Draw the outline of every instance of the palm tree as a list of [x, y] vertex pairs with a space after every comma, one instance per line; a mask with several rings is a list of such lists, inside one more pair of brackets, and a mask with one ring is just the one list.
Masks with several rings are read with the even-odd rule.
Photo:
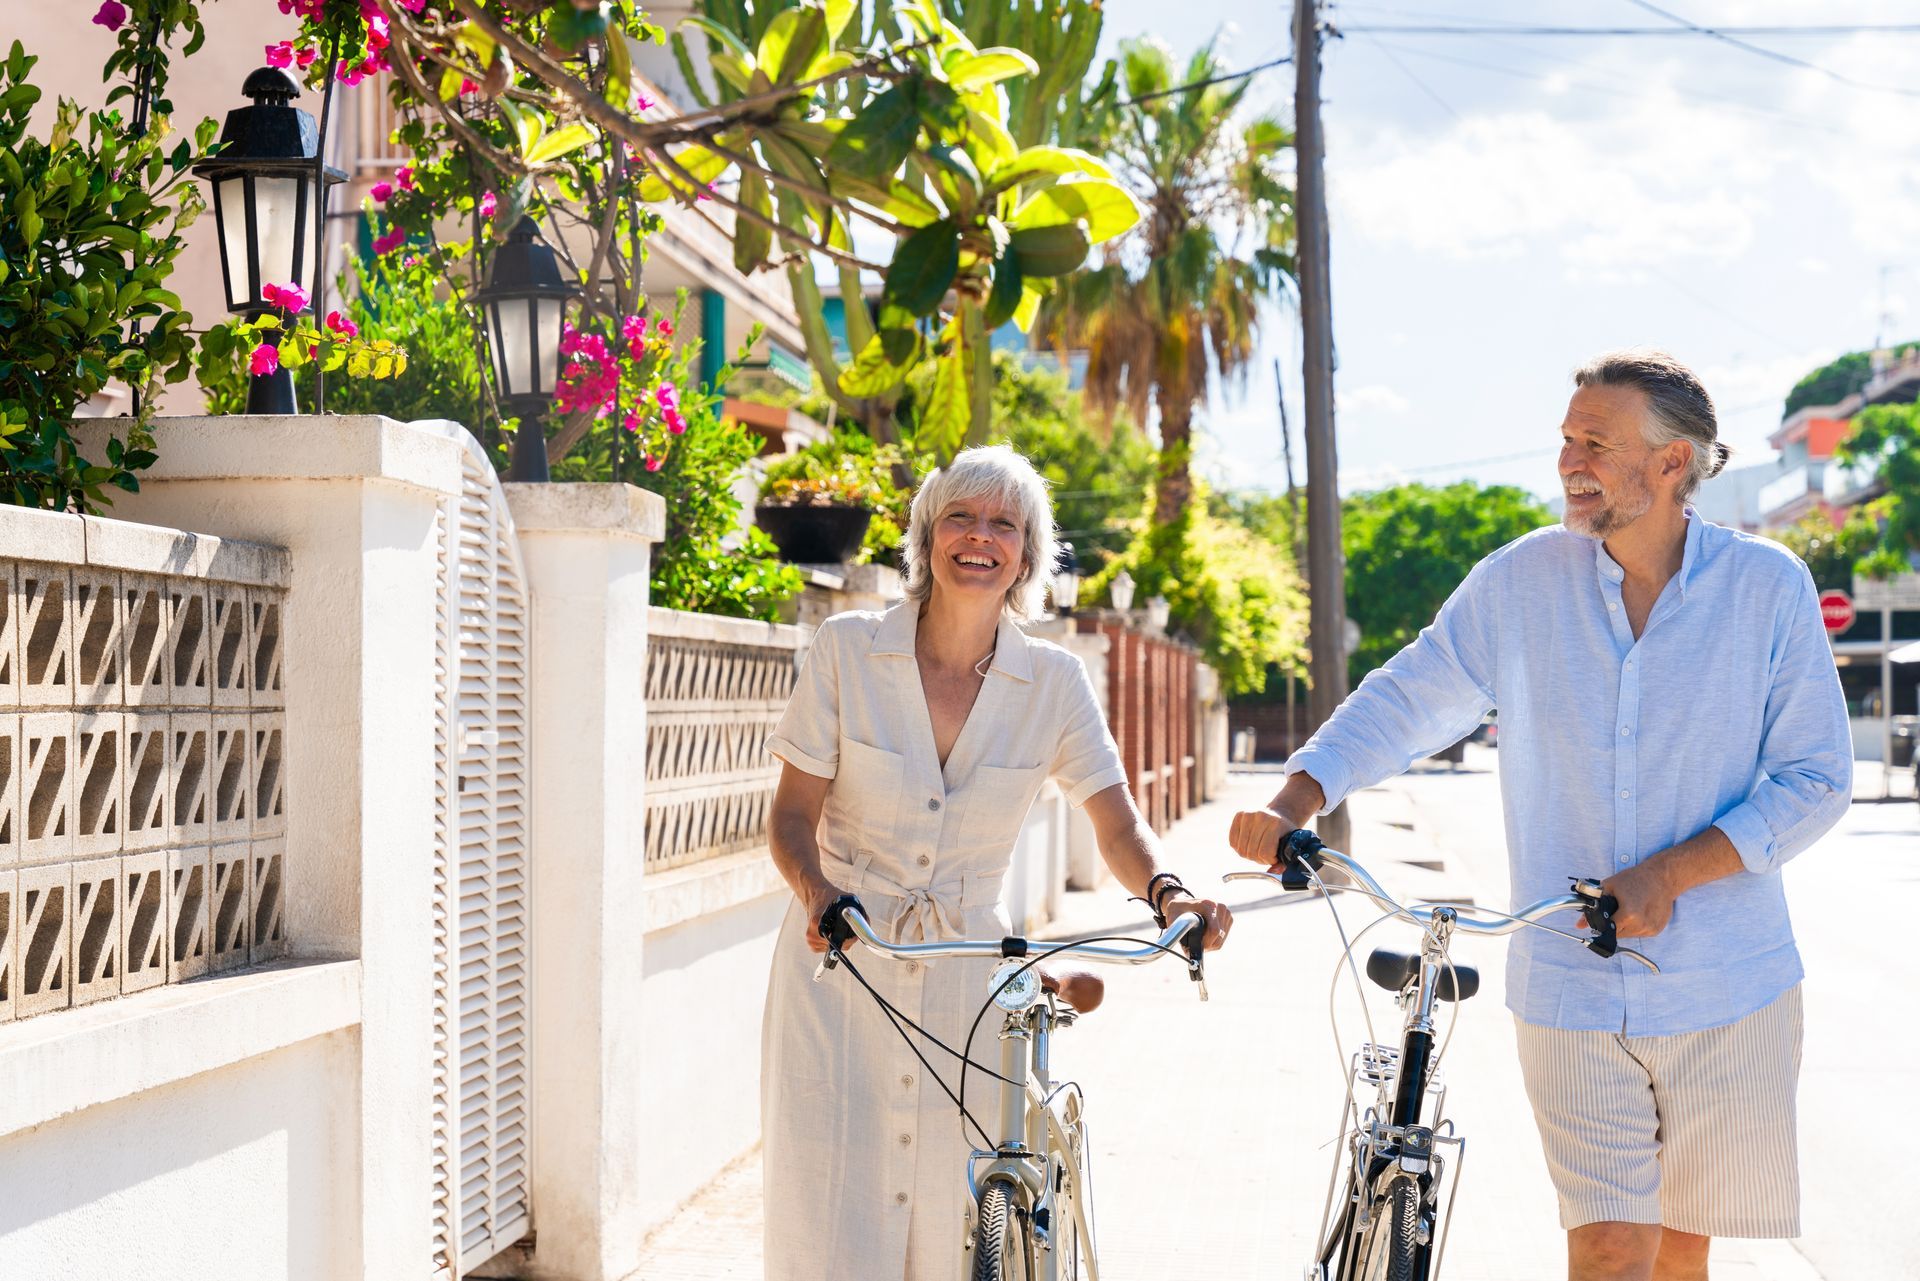
[[1293, 268], [1294, 192], [1280, 161], [1292, 143], [1292, 130], [1275, 118], [1234, 119], [1250, 84], [1246, 78], [1186, 89], [1224, 74], [1211, 41], [1195, 53], [1182, 73], [1164, 43], [1145, 37], [1119, 46], [1124, 99], [1102, 110], [1098, 137], [1113, 169], [1148, 209], [1133, 232], [1107, 246], [1101, 267], [1065, 278], [1045, 317], [1046, 332], [1056, 346], [1085, 348], [1090, 355], [1085, 392], [1092, 409], [1106, 415], [1122, 407], [1138, 422], [1145, 422], [1150, 404], [1158, 409], [1162, 449], [1156, 489], [1155, 524], [1170, 525], [1187, 507], [1191, 498], [1190, 459], [1194, 412], [1206, 399], [1210, 371], [1227, 380], [1242, 379], [1255, 353], [1262, 300], [1288, 286]]

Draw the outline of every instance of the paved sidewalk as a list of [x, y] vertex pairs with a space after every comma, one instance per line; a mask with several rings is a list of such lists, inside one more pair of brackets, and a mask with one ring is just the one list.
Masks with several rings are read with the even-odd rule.
[[[1347, 1056], [1362, 1034], [1360, 1009], [1350, 979], [1338, 989], [1339, 1050], [1329, 1032], [1328, 993], [1340, 945], [1324, 901], [1272, 896], [1262, 884], [1221, 886], [1238, 914], [1233, 940], [1209, 965], [1210, 1002], [1201, 1004], [1183, 971], [1171, 965], [1110, 970], [1107, 1005], [1059, 1037], [1056, 1072], [1080, 1079], [1087, 1088], [1103, 1274], [1113, 1281], [1181, 1274], [1213, 1278], [1295, 1278], [1313, 1245], [1327, 1191]], [[1461, 1192], [1442, 1274], [1451, 1281], [1541, 1281], [1563, 1275], [1564, 1239], [1517, 1069], [1512, 1021], [1502, 1007], [1501, 943], [1468, 938], [1455, 954], [1482, 966], [1483, 991], [1468, 1004], [1441, 1071], [1452, 1087], [1445, 1107], [1470, 1140], [1457, 1184]], [[1414, 777], [1355, 798], [1355, 849], [1397, 894], [1501, 899], [1506, 891], [1498, 856], [1467, 861], [1448, 853], [1422, 825], [1421, 788], [1484, 793], [1496, 845], [1499, 820], [1488, 752], [1458, 776]], [[760, 1278], [759, 1166], [756, 1153], [740, 1162], [650, 1239], [640, 1277], [694, 1281]], [[1233, 811], [1266, 800], [1277, 782], [1271, 775], [1235, 775], [1222, 799], [1192, 814], [1167, 840], [1169, 861], [1197, 889], [1239, 865], [1224, 841]], [[1715, 1250], [1714, 1281], [1819, 1281], [1820, 1276], [1790, 1242], [1724, 1242]], [[1074, 896], [1051, 933], [1147, 932], [1147, 918], [1112, 887]], [[1397, 1013], [1385, 995], [1370, 987], [1374, 1025], [1383, 1039], [1398, 1035]], [[1408, 943], [1405, 929], [1384, 924], [1364, 942]], [[1374, 915], [1348, 902], [1342, 908], [1350, 932]]]

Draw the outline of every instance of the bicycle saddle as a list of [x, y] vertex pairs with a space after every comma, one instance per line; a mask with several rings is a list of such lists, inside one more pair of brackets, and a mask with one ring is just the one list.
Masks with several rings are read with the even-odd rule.
[[[1377, 947], [1369, 955], [1366, 966], [1367, 976], [1379, 986], [1389, 991], [1398, 992], [1417, 977], [1420, 969], [1421, 957], [1418, 952], [1404, 952], [1386, 947]], [[1471, 998], [1478, 991], [1480, 978], [1477, 968], [1469, 964], [1455, 963], [1450, 970], [1443, 966], [1438, 977], [1438, 998], [1445, 1000], [1463, 1000]], [[1454, 995], [1457, 980], [1459, 995]]]

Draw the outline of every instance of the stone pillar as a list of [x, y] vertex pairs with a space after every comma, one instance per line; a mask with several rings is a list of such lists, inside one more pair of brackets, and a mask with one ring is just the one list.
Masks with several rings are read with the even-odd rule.
[[[285, 875], [289, 945], [294, 956], [361, 959], [365, 993], [358, 1037], [358, 1115], [337, 1117], [337, 1140], [360, 1183], [340, 1198], [359, 1212], [328, 1228], [356, 1277], [419, 1276], [433, 1253], [430, 1197], [437, 1181], [430, 1109], [433, 1086], [436, 550], [440, 501], [461, 492], [461, 443], [441, 424], [402, 424], [376, 417], [228, 417], [156, 419], [157, 463], [142, 474], [140, 492], [114, 494], [113, 517], [285, 546], [293, 565], [282, 624], [286, 686], [286, 791], [299, 821], [289, 825]], [[73, 430], [83, 452], [100, 454], [109, 422], [80, 423]]]
[[643, 1032], [641, 927], [646, 743], [644, 691], [651, 550], [664, 535], [665, 507], [660, 496], [621, 484], [514, 484], [506, 487], [531, 596], [530, 769], [532, 784], [531, 898], [532, 1190], [536, 1229], [534, 1249], [513, 1260], [520, 1275], [574, 1281], [615, 1281], [636, 1271], [645, 1228], [640, 1209], [642, 1169], [649, 1141], [640, 1124]]

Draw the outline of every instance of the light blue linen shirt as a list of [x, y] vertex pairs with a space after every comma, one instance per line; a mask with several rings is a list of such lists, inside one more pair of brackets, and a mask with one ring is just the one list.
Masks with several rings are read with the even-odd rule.
[[1706, 522], [1689, 508], [1683, 563], [1661, 594], [1636, 642], [1620, 592], [1624, 574], [1599, 541], [1553, 526], [1522, 537], [1481, 561], [1415, 641], [1367, 678], [1287, 765], [1288, 774], [1305, 770], [1324, 788], [1329, 807], [1466, 735], [1490, 707], [1499, 713], [1499, 765], [1514, 907], [1567, 892], [1569, 876], [1602, 879], [1716, 825], [1738, 851], [1746, 870], [1681, 894], [1665, 931], [1630, 944], [1662, 966], [1657, 976], [1627, 958], [1602, 959], [1568, 941], [1531, 929], [1511, 936], [1507, 973], [1507, 1004], [1524, 1022], [1660, 1036], [1724, 1025], [1766, 1005], [1802, 978], [1779, 869], [1837, 823], [1850, 801], [1852, 762], [1846, 711], [1810, 574], [1791, 552], [1775, 543]]

